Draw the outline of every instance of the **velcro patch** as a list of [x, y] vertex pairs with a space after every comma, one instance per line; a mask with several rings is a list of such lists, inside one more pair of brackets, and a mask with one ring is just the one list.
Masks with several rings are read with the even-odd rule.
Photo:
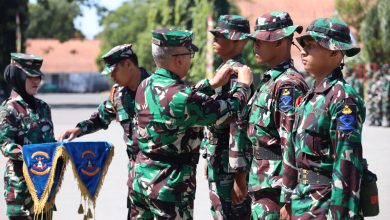
[[293, 88], [283, 88], [279, 90], [279, 95], [278, 106], [281, 111], [286, 112], [294, 108], [294, 92]]

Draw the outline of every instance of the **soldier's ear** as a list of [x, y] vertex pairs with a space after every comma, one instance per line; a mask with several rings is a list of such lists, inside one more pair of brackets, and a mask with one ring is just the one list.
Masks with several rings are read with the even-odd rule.
[[337, 56], [339, 52], [340, 51], [331, 51], [330, 56], [333, 57]]

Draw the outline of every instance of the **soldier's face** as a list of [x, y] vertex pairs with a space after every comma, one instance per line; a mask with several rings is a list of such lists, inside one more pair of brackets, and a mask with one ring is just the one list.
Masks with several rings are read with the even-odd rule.
[[216, 53], [220, 56], [228, 56], [234, 49], [235, 45], [233, 41], [227, 39], [223, 36], [220, 34], [216, 34], [215, 36], [215, 40], [213, 44], [213, 48], [215, 53]]
[[127, 61], [129, 60], [124, 60], [117, 64], [114, 70], [111, 74], [111, 78], [117, 83], [121, 86], [127, 86], [131, 78], [131, 76]]
[[254, 41], [254, 50], [257, 63], [262, 64], [266, 64], [271, 62], [277, 55], [277, 50], [275, 49], [277, 45], [277, 42], [271, 42], [265, 41], [258, 40]]
[[26, 79], [25, 88], [26, 92], [30, 95], [36, 95], [41, 81], [41, 77], [27, 77]]
[[309, 38], [303, 39], [304, 46], [302, 50], [301, 51], [301, 56], [302, 62], [306, 71], [311, 73], [315, 75], [316, 73], [320, 73], [329, 65], [329, 61], [328, 63], [330, 57], [331, 51], [323, 47], [311, 38], [307, 37]]

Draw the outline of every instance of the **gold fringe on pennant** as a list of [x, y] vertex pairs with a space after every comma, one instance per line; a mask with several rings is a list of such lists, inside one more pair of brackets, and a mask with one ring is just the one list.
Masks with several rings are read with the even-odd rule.
[[[28, 173], [28, 168], [26, 164], [27, 163], [23, 163], [23, 174], [26, 181], [27, 186], [30, 193], [34, 202], [34, 220], [41, 214], [41, 218], [43, 218], [44, 213], [48, 212], [53, 206], [56, 194], [61, 186], [67, 161], [66, 156], [64, 153], [65, 151], [63, 146], [58, 146], [54, 155], [53, 162], [49, 176], [49, 179], [46, 185], [43, 193], [39, 201], [36, 190], [34, 185]], [[57, 162], [60, 157], [63, 159], [62, 174], [60, 177], [59, 181], [52, 198], [51, 201], [47, 201], [52, 187], [54, 182], [56, 168], [57, 166]]]
[[67, 156], [65, 157], [71, 161], [73, 173], [75, 178], [77, 179], [78, 187], [80, 189], [81, 193], [84, 198], [88, 198], [92, 202], [94, 209], [96, 205], [96, 200], [100, 191], [102, 185], [110, 164], [114, 155], [114, 147], [115, 146], [111, 145], [111, 148], [108, 154], [107, 160], [104, 167], [103, 168], [102, 173], [98, 182], [98, 186], [96, 190], [95, 195], [92, 197], [89, 192], [85, 185], [83, 183], [79, 176], [77, 174], [77, 168], [73, 160], [69, 154], [65, 151], [63, 153]]
[[83, 214], [84, 212], [84, 210], [82, 205], [80, 202], [80, 205], [78, 209], [78, 214]]
[[88, 217], [89, 218], [93, 218], [92, 213], [90, 208], [88, 208], [87, 218]]

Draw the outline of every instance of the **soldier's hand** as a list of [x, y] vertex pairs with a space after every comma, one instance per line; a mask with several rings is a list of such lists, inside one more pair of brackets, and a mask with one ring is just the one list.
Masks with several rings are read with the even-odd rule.
[[211, 87], [214, 89], [224, 85], [228, 82], [232, 73], [234, 73], [234, 71], [232, 67], [228, 65], [225, 64], [218, 70], [213, 78], [209, 80]]
[[290, 220], [291, 218], [291, 204], [285, 204], [280, 210], [280, 219], [283, 220]]
[[243, 202], [247, 196], [247, 186], [246, 175], [248, 175], [244, 172], [239, 172], [235, 174], [234, 180], [234, 184], [232, 194], [232, 200], [233, 204], [238, 204]]
[[81, 131], [82, 130], [78, 127], [74, 128], [73, 128], [66, 131], [59, 135], [60, 136], [56, 139], [61, 142], [66, 139], [68, 139], [68, 141], [70, 141], [77, 137], [78, 135]]
[[251, 85], [253, 81], [253, 74], [251, 70], [248, 66], [245, 65], [241, 67], [234, 67], [234, 71], [238, 73], [238, 77], [237, 81], [243, 83], [247, 85]]

